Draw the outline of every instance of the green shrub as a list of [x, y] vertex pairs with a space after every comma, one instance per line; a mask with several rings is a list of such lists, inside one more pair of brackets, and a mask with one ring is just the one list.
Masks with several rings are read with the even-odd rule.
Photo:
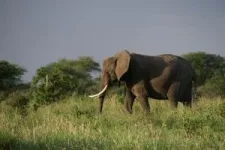
[[23, 93], [17, 92], [13, 92], [15, 93], [12, 93], [8, 96], [6, 100], [6, 104], [11, 106], [14, 107], [20, 108], [24, 108], [28, 105], [29, 101], [29, 99], [27, 95]]
[[48, 104], [65, 98], [73, 95], [77, 95], [86, 93], [90, 93], [94, 88], [96, 84], [96, 82], [92, 77], [89, 72], [95, 71], [99, 71], [99, 65], [89, 57], [81, 57], [77, 60], [70, 60], [62, 59], [56, 62], [52, 63], [49, 64], [38, 69], [35, 76], [34, 76], [32, 80], [31, 91], [31, 96], [34, 101], [38, 104], [42, 105], [43, 104]]
[[211, 78], [212, 79], [207, 80], [205, 84], [199, 88], [199, 94], [202, 96], [210, 97], [211, 98], [219, 96], [224, 97], [225, 97], [225, 77], [223, 76], [215, 76]]

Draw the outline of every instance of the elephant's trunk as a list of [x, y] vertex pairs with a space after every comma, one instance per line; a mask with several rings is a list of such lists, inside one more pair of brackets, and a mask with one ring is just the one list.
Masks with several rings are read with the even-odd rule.
[[100, 115], [102, 112], [104, 100], [108, 85], [109, 85], [109, 78], [108, 74], [103, 72], [101, 76], [101, 89], [104, 89], [101, 91], [105, 91], [103, 92], [102, 93], [99, 97], [99, 111]]
[[102, 111], [105, 95], [106, 94], [109, 84], [109, 78], [107, 74], [106, 73], [102, 73], [101, 76], [101, 91], [98, 93], [94, 95], [90, 95], [89, 97], [99, 97], [99, 113], [102, 113]]
[[[107, 88], [106, 89], [99, 97], [99, 110], [98, 110], [100, 114], [102, 113], [103, 105], [106, 92]], [[105, 87], [107, 87], [106, 85]], [[102, 91], [103, 91], [103, 90], [102, 89]]]

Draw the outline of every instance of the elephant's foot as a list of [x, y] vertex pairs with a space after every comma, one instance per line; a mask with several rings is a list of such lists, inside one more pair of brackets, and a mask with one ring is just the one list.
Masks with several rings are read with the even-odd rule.
[[170, 104], [172, 110], [173, 110], [177, 109], [178, 105], [178, 102], [174, 100], [171, 100], [170, 102], [171, 106]]
[[123, 110], [124, 113], [131, 114], [133, 113], [133, 111], [128, 109], [129, 108], [124, 107]]
[[192, 108], [192, 106], [191, 102], [183, 102], [183, 105], [188, 108]]
[[130, 114], [134, 113], [133, 112], [132, 110], [125, 108], [126, 112]]

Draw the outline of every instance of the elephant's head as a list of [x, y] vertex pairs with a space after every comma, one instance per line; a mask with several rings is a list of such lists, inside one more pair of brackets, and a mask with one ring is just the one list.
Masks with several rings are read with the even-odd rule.
[[121, 81], [122, 77], [125, 75], [129, 68], [130, 62], [131, 57], [129, 52], [127, 50], [123, 50], [110, 57], [106, 58], [108, 59], [103, 60], [103, 68], [101, 74], [101, 91], [97, 94], [89, 96], [90, 97], [99, 97], [100, 100], [99, 109], [100, 114], [102, 111], [103, 103], [106, 92], [109, 86], [118, 81]]

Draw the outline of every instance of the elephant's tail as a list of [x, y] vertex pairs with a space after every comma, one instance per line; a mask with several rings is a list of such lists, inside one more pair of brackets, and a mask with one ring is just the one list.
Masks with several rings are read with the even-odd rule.
[[196, 78], [197, 80], [196, 75], [195, 73], [194, 76], [192, 78], [192, 102], [193, 102], [195, 98], [196, 100], [197, 92], [197, 82]]

